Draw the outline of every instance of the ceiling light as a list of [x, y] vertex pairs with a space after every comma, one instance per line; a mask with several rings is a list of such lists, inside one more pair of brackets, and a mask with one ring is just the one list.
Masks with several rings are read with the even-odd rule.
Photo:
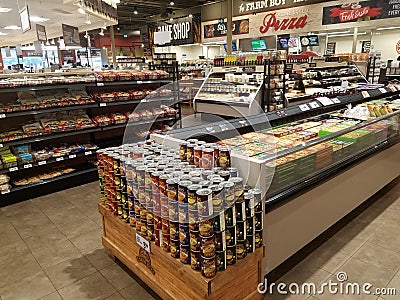
[[0, 36], [4, 36], [8, 34], [9, 33], [0, 32]]
[[191, 15], [190, 13], [188, 17], [190, 18], [193, 17], [192, 13]]
[[31, 16], [30, 19], [30, 21], [34, 22], [41, 23], [45, 22], [49, 20], [48, 18], [33, 16]]
[[55, 39], [52, 39], [50, 43], [51, 45], [55, 45]]
[[385, 30], [399, 29], [400, 27], [398, 26], [396, 27], [388, 27], [384, 28], [386, 27], [378, 28], [377, 29], [378, 31]]
[[101, 28], [105, 30], [107, 29], [107, 23], [105, 22], [103, 26]]
[[174, 1], [171, 1], [170, 4], [171, 6], [175, 5]]
[[0, 7], [0, 13], [7, 13], [11, 11], [13, 10], [10, 8]]
[[[329, 35], [329, 37], [337, 37], [350, 36], [354, 36], [354, 34], [352, 33], [347, 33], [345, 34], [341, 34]], [[358, 33], [358, 35], [364, 35], [368, 34], [365, 32], [361, 32], [363, 33]]]
[[133, 12], [136, 16], [138, 14], [137, 7], [134, 7], [134, 10]]
[[104, 36], [104, 32], [103, 27], [99, 33], [100, 36]]
[[170, 21], [173, 21], [173, 18], [170, 18]]
[[50, 46], [50, 43], [48, 39], [47, 42], [45, 44], [46, 46]]
[[122, 29], [119, 27], [116, 28], [118, 32], [119, 31]]
[[350, 33], [350, 30], [346, 30], [346, 31], [330, 32], [328, 32], [329, 35], [333, 35], [340, 34]]
[[19, 26], [14, 25], [11, 25], [4, 27], [4, 29], [9, 30], [19, 30], [22, 28]]
[[85, 31], [85, 36], [84, 36], [87, 40], [89, 38], [88, 31]]
[[85, 24], [88, 24], [89, 25], [93, 23], [91, 21], [88, 15], [87, 17], [87, 21], [86, 19]]
[[84, 8], [80, 7], [77, 9], [78, 12], [82, 14], [86, 14], [86, 12]]

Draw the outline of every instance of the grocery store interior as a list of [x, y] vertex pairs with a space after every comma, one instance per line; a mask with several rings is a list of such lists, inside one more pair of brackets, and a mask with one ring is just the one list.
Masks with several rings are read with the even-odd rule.
[[373, 299], [380, 300], [399, 299], [400, 289], [400, 27], [400, 1], [366, 0], [357, 2], [310, 0], [175, 0], [0, 0], [0, 300], [171, 299], [277, 299]]

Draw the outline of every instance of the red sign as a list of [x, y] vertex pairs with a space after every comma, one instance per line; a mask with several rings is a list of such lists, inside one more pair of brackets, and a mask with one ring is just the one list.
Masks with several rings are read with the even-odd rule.
[[272, 28], [276, 31], [280, 31], [305, 28], [304, 27], [308, 24], [307, 23], [308, 16], [306, 15], [299, 17], [287, 18], [280, 20], [277, 18], [276, 13], [269, 13], [264, 17], [263, 24], [260, 28], [260, 33], [264, 34], [268, 32], [270, 28]]
[[399, 40], [396, 46], [396, 50], [399, 55], [400, 53], [400, 42]]
[[380, 10], [383, 8], [372, 8], [369, 6], [365, 6], [367, 7], [362, 7], [357, 9], [347, 10], [345, 10], [340, 8], [336, 8], [329, 10], [333, 13], [329, 16], [332, 17], [339, 17], [341, 23], [346, 22], [347, 22], [359, 19], [367, 16], [371, 17], [375, 17], [380, 15]]

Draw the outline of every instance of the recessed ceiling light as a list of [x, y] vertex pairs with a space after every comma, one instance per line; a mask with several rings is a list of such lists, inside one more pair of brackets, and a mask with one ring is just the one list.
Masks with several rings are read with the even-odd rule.
[[136, 16], [138, 14], [137, 7], [134, 7], [134, 10], [133, 12]]
[[9, 33], [0, 32], [0, 36], [4, 36], [8, 34]]
[[89, 25], [93, 23], [91, 21], [88, 15], [86, 22], [85, 20], [85, 23]]
[[171, 1], [170, 4], [171, 6], [175, 5], [174, 1]]
[[42, 23], [50, 20], [48, 18], [33, 16], [31, 16], [30, 19], [30, 21], [35, 22]]
[[101, 31], [99, 33], [100, 36], [104, 36], [104, 30], [102, 28]]
[[0, 7], [0, 13], [7, 13], [11, 11], [13, 10], [10, 8]]
[[9, 30], [19, 30], [22, 28], [19, 26], [14, 25], [11, 25], [4, 27], [4, 29]]

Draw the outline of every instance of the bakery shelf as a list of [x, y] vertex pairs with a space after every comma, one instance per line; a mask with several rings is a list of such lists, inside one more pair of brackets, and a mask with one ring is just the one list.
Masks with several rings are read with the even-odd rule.
[[148, 120], [141, 121], [135, 122], [130, 122], [122, 124], [108, 125], [110, 126], [101, 127], [102, 132], [103, 131], [116, 129], [125, 128], [129, 126], [134, 126], [147, 124], [151, 124], [156, 122], [160, 122], [176, 120], [176, 117], [163, 117], [165, 118], [160, 118]]
[[93, 87], [115, 86], [128, 85], [154, 84], [161, 83], [171, 83], [174, 81], [171, 79], [160, 79], [156, 80], [146, 80], [124, 81], [97, 82], [78, 83], [62, 84], [52, 84], [32, 86], [26, 86], [8, 87], [0, 88], [0, 93], [10, 92], [31, 91], [36, 91], [54, 89], [66, 89], [72, 87], [77, 87], [75, 88], [82, 87], [80, 88]]
[[97, 150], [87, 150], [87, 151], [76, 153], [71, 153], [71, 154], [58, 157], [53, 157], [46, 160], [38, 161], [31, 163], [24, 164], [19, 166], [0, 170], [0, 174], [13, 173], [23, 170], [26, 170], [38, 167], [69, 161], [80, 158], [95, 155]]
[[3, 118], [8, 118], [24, 116], [31, 115], [37, 115], [45, 113], [53, 113], [63, 111], [77, 110], [82, 109], [95, 108], [99, 106], [99, 104], [97, 103], [92, 103], [90, 104], [74, 105], [58, 107], [54, 107], [39, 109], [29, 110], [25, 110], [10, 112], [8, 112], [0, 114], [0, 119]]
[[0, 149], [3, 147], [8, 146], [12, 146], [16, 145], [27, 144], [36, 142], [40, 142], [48, 140], [60, 138], [82, 134], [92, 133], [94, 132], [101, 131], [101, 128], [97, 127], [93, 128], [83, 129], [79, 130], [75, 130], [64, 132], [52, 134], [40, 136], [21, 139], [16, 140], [8, 142], [4, 142], [0, 145]]

